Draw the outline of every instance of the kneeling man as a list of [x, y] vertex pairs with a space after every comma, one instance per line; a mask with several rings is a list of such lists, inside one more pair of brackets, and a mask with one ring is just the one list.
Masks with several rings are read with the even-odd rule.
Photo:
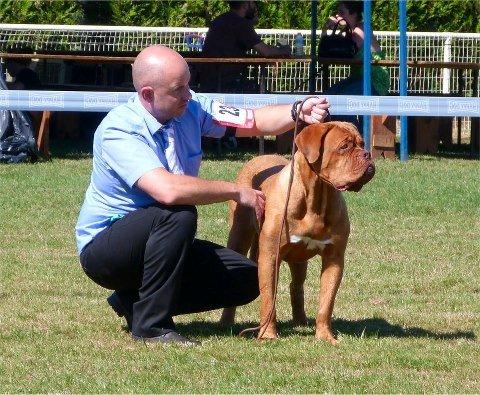
[[[77, 245], [83, 270], [96, 283], [115, 292], [107, 299], [116, 314], [125, 318], [135, 340], [192, 345], [197, 343], [177, 333], [172, 316], [245, 304], [255, 299], [259, 294], [256, 265], [243, 256], [211, 242], [196, 239], [197, 213], [195, 206], [231, 200], [254, 209], [258, 219], [263, 215], [265, 197], [262, 192], [233, 183], [197, 178], [202, 156], [201, 136], [222, 137], [227, 125], [237, 125], [237, 137], [276, 135], [293, 128], [296, 111], [289, 105], [269, 106], [251, 111], [232, 109], [189, 90], [190, 75], [187, 63], [177, 52], [162, 46], [151, 46], [140, 52], [133, 65], [132, 75], [136, 93], [128, 102], [111, 110], [97, 128], [94, 139], [92, 176], [76, 226]], [[298, 115], [305, 123], [323, 122], [329, 105], [326, 99], [312, 98], [307, 101]]]

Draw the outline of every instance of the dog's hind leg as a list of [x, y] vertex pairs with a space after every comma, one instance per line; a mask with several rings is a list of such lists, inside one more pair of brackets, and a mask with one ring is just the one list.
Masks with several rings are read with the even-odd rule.
[[[228, 240], [227, 247], [241, 254], [246, 256], [251, 246], [255, 233], [255, 229], [252, 222], [252, 218], [253, 210], [248, 207], [232, 204], [230, 207], [230, 211], [231, 227]], [[230, 326], [234, 324], [235, 319], [236, 307], [229, 307], [223, 309], [222, 315], [220, 319], [220, 324], [226, 326]]]
[[249, 207], [241, 206], [237, 204], [232, 204], [230, 211], [230, 219], [231, 227], [227, 244], [227, 247], [241, 254], [246, 256], [251, 246], [255, 232], [253, 220], [255, 217], [253, 210]]
[[292, 317], [294, 325], [307, 325], [307, 319], [305, 311], [304, 302], [304, 283], [306, 278], [307, 268], [308, 262], [288, 262], [291, 274], [290, 291], [290, 295], [292, 310]]

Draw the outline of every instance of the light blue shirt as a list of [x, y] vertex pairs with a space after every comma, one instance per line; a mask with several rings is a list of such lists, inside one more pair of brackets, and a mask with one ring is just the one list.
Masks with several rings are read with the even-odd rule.
[[79, 254], [94, 237], [117, 219], [138, 208], [148, 206], [154, 203], [154, 199], [137, 187], [135, 183], [144, 174], [156, 168], [168, 168], [165, 152], [164, 140], [161, 135], [164, 129], [170, 126], [175, 129], [175, 148], [185, 175], [197, 176], [202, 158], [201, 137], [206, 136], [220, 138], [225, 134], [225, 128], [214, 121], [212, 117], [212, 100], [191, 91], [192, 96], [183, 115], [173, 119], [163, 126], [143, 107], [136, 93], [127, 103], [112, 109], [103, 120], [95, 132], [93, 146], [93, 168], [90, 182], [76, 226], [77, 249]]

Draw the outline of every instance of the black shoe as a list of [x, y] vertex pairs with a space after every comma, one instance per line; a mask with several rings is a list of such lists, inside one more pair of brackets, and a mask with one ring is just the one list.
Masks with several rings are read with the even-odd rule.
[[132, 315], [125, 307], [122, 303], [116, 292], [113, 292], [107, 299], [108, 303], [119, 317], [124, 317], [126, 320], [129, 332], [132, 328]]
[[155, 343], [172, 344], [176, 344], [188, 347], [200, 345], [201, 343], [197, 341], [189, 339], [172, 330], [170, 330], [164, 334], [154, 337], [142, 337], [132, 334], [132, 339], [139, 341], [143, 341], [147, 343]]

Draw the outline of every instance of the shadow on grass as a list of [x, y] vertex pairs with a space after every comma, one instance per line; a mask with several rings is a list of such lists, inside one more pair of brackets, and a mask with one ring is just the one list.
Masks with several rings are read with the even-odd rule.
[[463, 159], [470, 160], [476, 160], [480, 159], [478, 153], [479, 152], [475, 153], [473, 148], [470, 143], [463, 143], [459, 144], [453, 143], [449, 145], [440, 144], [438, 148], [437, 156], [441, 158]]
[[[53, 140], [51, 146], [51, 159], [62, 159], [79, 160], [92, 157], [92, 138], [84, 138], [82, 139], [75, 139]], [[243, 145], [234, 150], [230, 150], [223, 148], [220, 153], [214, 144], [210, 143], [205, 145], [203, 150], [204, 154], [203, 159], [214, 161], [223, 161], [244, 162], [258, 155], [259, 152], [257, 140]], [[442, 158], [473, 160], [480, 159], [471, 155], [469, 145], [463, 144], [460, 146], [453, 146], [448, 148], [440, 147], [438, 153], [431, 155], [410, 153], [410, 158], [414, 158], [420, 160], [438, 160]], [[273, 140], [265, 140], [265, 154], [276, 154]], [[396, 152], [396, 157], [399, 158], [399, 146], [397, 143]]]
[[[440, 144], [436, 153], [426, 154], [411, 152], [413, 151], [409, 150], [409, 157], [412, 158], [424, 160], [438, 160], [443, 158], [450, 159], [479, 160], [479, 157], [472, 154], [470, 144], [453, 144], [449, 146], [445, 146]], [[400, 144], [396, 142], [395, 147], [395, 152], [397, 160], [400, 156]]]
[[428, 338], [442, 340], [462, 339], [475, 340], [476, 336], [473, 332], [459, 331], [442, 333], [440, 332], [435, 332], [418, 327], [405, 327], [398, 325], [392, 324], [381, 318], [368, 318], [360, 320], [351, 320], [337, 319], [333, 321], [334, 330], [340, 333], [356, 337], [388, 337], [411, 338]]
[[[52, 139], [50, 147], [52, 160], [57, 159], [62, 159], [79, 160], [93, 157], [93, 136], [88, 137], [75, 139], [71, 138], [59, 139]], [[242, 143], [236, 150], [229, 150], [223, 147], [219, 153], [216, 144], [210, 143], [206, 143], [203, 147], [203, 159], [214, 161], [237, 161], [244, 162], [258, 155], [258, 141], [254, 140]], [[265, 154], [271, 154], [275, 153], [275, 142], [272, 140], [265, 140]]]
[[50, 147], [51, 155], [50, 159], [54, 160], [59, 159], [80, 160], [88, 158], [92, 158], [93, 154], [92, 148], [92, 141], [87, 139], [64, 139], [62, 140], [56, 140], [52, 143]]
[[[418, 327], [405, 327], [398, 325], [392, 324], [381, 318], [369, 318], [365, 319], [357, 320], [333, 319], [333, 325], [334, 332], [352, 336], [359, 338], [380, 338], [384, 337], [407, 338], [426, 338], [438, 340], [449, 340], [458, 339], [477, 340], [475, 335], [472, 331], [439, 332], [435, 332]], [[198, 337], [208, 337], [212, 336], [225, 337], [238, 336], [241, 331], [247, 328], [255, 327], [259, 324], [256, 322], [247, 322], [237, 323], [232, 326], [224, 327], [218, 323], [212, 322], [193, 321], [189, 323], [178, 323], [177, 327], [180, 333], [191, 336]], [[315, 330], [315, 319], [309, 319], [307, 326], [302, 327], [295, 325], [292, 321], [278, 322], [278, 330], [282, 337], [286, 337], [295, 335], [306, 336], [314, 336]], [[252, 334], [248, 333], [246, 337], [254, 337], [256, 333]]]

